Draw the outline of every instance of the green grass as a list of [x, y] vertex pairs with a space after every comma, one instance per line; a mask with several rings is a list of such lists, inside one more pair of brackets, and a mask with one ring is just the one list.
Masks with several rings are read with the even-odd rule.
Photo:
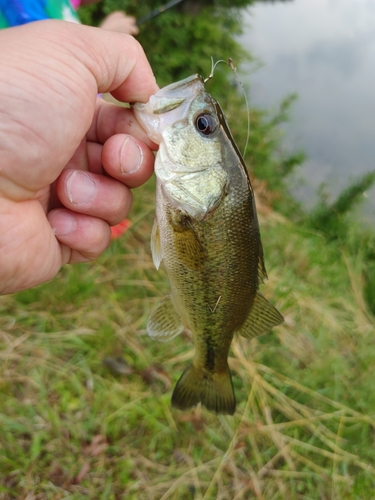
[[[238, 404], [234, 417], [217, 417], [200, 408], [183, 413], [170, 407], [171, 390], [193, 353], [191, 341], [186, 334], [165, 344], [154, 342], [147, 337], [144, 327], [150, 310], [169, 289], [165, 274], [154, 269], [148, 247], [153, 215], [152, 185], [136, 191], [132, 228], [95, 263], [65, 267], [54, 281], [34, 289], [0, 299], [0, 499], [153, 499], [157, 500], [320, 499], [373, 499], [375, 495], [375, 394], [372, 371], [375, 364], [374, 321], [363, 300], [364, 283], [361, 258], [290, 222], [259, 204], [261, 228], [269, 278], [261, 292], [285, 315], [285, 323], [266, 336], [250, 341], [234, 339], [230, 358]], [[127, 375], [113, 375], [101, 361], [107, 356], [122, 356], [130, 368]]]

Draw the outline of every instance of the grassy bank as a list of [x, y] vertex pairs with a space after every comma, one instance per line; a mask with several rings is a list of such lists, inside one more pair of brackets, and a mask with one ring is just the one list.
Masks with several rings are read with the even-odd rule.
[[[375, 364], [374, 321], [364, 302], [361, 256], [353, 257], [336, 242], [327, 243], [319, 234], [301, 228], [270, 209], [264, 202], [264, 186], [258, 182], [260, 220], [269, 278], [262, 291], [285, 315], [285, 323], [266, 336], [250, 341], [235, 339], [230, 360], [239, 407], [234, 417], [217, 417], [200, 408], [186, 412], [170, 409], [171, 389], [193, 353], [191, 340], [186, 334], [163, 345], [150, 340], [145, 333], [145, 323], [150, 310], [169, 288], [163, 271], [156, 272], [150, 259], [149, 240], [153, 216], [153, 183], [135, 191], [136, 204], [131, 216], [133, 225], [96, 263], [65, 267], [54, 281], [30, 291], [0, 298], [0, 499], [176, 499], [374, 499], [375, 477], [374, 433], [375, 423], [375, 395], [372, 372]], [[122, 374], [102, 362], [107, 358], [123, 357]]]

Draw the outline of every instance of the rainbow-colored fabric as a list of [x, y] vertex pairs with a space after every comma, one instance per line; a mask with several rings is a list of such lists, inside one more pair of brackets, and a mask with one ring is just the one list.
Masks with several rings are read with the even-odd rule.
[[39, 20], [48, 19], [59, 19], [74, 22], [79, 22], [79, 19], [69, 0], [0, 0], [0, 29], [3, 28], [16, 26]]

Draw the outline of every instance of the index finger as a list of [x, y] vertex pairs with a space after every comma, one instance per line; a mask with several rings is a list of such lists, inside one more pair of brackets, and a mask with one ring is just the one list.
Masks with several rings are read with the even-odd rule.
[[92, 123], [87, 133], [87, 137], [89, 141], [96, 142], [103, 144], [111, 137], [116, 134], [129, 134], [139, 139], [152, 149], [155, 150], [159, 147], [150, 140], [146, 133], [136, 119], [132, 110], [115, 104], [104, 101], [104, 99], [98, 99], [96, 105], [95, 111]]

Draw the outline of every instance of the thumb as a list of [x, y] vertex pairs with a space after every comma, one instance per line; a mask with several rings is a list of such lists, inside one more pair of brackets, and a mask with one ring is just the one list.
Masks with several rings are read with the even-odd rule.
[[39, 53], [39, 62], [47, 61], [54, 56], [56, 65], [63, 70], [72, 71], [83, 77], [83, 82], [87, 84], [87, 69], [92, 77], [93, 92], [110, 92], [119, 100], [126, 102], [146, 102], [150, 96], [158, 90], [153, 73], [141, 46], [132, 36], [68, 22], [53, 20], [32, 23], [7, 31], [8, 45], [17, 54], [23, 54], [25, 59], [33, 59], [36, 64], [36, 58]]

